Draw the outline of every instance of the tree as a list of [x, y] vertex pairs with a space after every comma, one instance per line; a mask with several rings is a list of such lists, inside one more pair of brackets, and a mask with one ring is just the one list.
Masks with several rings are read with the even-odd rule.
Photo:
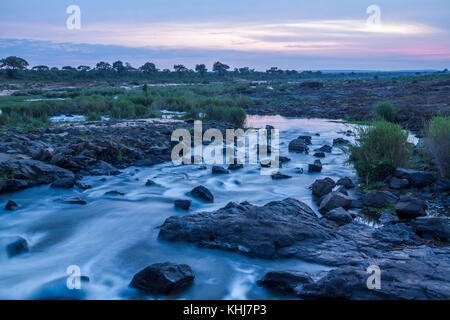
[[240, 74], [241, 74], [245, 75], [250, 73], [249, 67], [241, 67], [243, 68], [239, 68], [239, 70]]
[[14, 77], [19, 70], [24, 70], [29, 65], [27, 61], [21, 58], [14, 56], [10, 56], [1, 60], [0, 61], [0, 68], [4, 68], [7, 70], [7, 74], [10, 78]]
[[180, 75], [183, 73], [188, 71], [188, 70], [185, 66], [180, 64], [181, 65], [174, 65], [174, 67], [173, 67], [176, 72]]
[[41, 72], [45, 71], [49, 71], [50, 70], [48, 66], [42, 65], [37, 65], [39, 66], [35, 66], [31, 69], [34, 71]]
[[61, 70], [66, 71], [75, 71], [77, 70], [73, 67], [69, 66], [63, 66], [61, 69]]
[[124, 65], [122, 61], [118, 60], [120, 61], [115, 61], [112, 66], [112, 67], [115, 71], [119, 73], [123, 73], [127, 71], [127, 69]]
[[96, 65], [96, 69], [102, 71], [107, 71], [111, 70], [111, 65], [109, 63], [101, 61], [102, 62], [97, 63]]
[[203, 76], [207, 71], [207, 69], [205, 65], [206, 64], [197, 64], [195, 68], [195, 71], [199, 73], [199, 74]]
[[218, 72], [220, 76], [221, 75], [224, 76], [229, 68], [230, 68], [229, 66], [218, 61], [216, 62], [215, 62], [213, 66], [213, 70], [214, 72]]
[[146, 74], [152, 75], [151, 74], [157, 73], [158, 70], [157, 69], [154, 63], [148, 62], [147, 62], [138, 69], [140, 70]]
[[81, 65], [77, 67], [77, 70], [82, 72], [86, 72], [90, 70], [91, 68], [89, 66]]

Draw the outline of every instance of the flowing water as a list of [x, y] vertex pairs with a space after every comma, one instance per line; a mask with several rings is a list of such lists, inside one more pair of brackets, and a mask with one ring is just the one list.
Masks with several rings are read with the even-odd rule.
[[[247, 127], [264, 127], [269, 124], [280, 130], [280, 154], [290, 157], [291, 161], [284, 164], [279, 172], [293, 176], [285, 180], [272, 180], [270, 176], [260, 175], [259, 165], [245, 165], [243, 169], [234, 171], [227, 175], [212, 175], [210, 166], [205, 170], [200, 170], [198, 165], [175, 166], [170, 162], [146, 168], [129, 167], [117, 176], [106, 177], [106, 181], [101, 181], [101, 177], [85, 177], [82, 182], [93, 186], [87, 191], [53, 189], [46, 185], [36, 187], [12, 194], [0, 196], [2, 207], [9, 198], [20, 205], [19, 211], [10, 212], [0, 209], [0, 299], [31, 299], [59, 297], [93, 299], [113, 299], [156, 298], [140, 296], [127, 286], [134, 274], [150, 264], [168, 261], [190, 265], [196, 276], [193, 287], [172, 298], [185, 299], [263, 299], [282, 298], [260, 287], [255, 283], [269, 270], [294, 270], [315, 273], [329, 268], [297, 260], [266, 260], [249, 258], [235, 253], [199, 248], [192, 244], [161, 241], [157, 239], [159, 226], [170, 216], [178, 216], [221, 208], [231, 201], [238, 202], [247, 201], [251, 203], [261, 205], [271, 201], [292, 197], [305, 202], [317, 211], [308, 188], [316, 179], [328, 176], [336, 180], [347, 175], [356, 180], [355, 170], [350, 166], [345, 165], [346, 155], [337, 147], [321, 161], [324, 165], [321, 173], [307, 174], [307, 165], [315, 160], [313, 150], [325, 144], [331, 145], [334, 138], [341, 137], [352, 140], [341, 133], [351, 129], [351, 125], [315, 119], [289, 119], [278, 116], [250, 116], [247, 121]], [[193, 199], [190, 212], [175, 209], [173, 203], [175, 199], [189, 199], [186, 193], [198, 185], [205, 185], [215, 196], [215, 203], [206, 203]], [[28, 241], [30, 252], [8, 259], [5, 252], [5, 239], [10, 236], [21, 236]], [[66, 268], [71, 265], [79, 265], [82, 274], [90, 278], [89, 284], [82, 283], [82, 290], [67, 290], [66, 285]], [[289, 141], [301, 135], [313, 135], [309, 155], [287, 152]], [[87, 200], [87, 205], [64, 204], [60, 199], [66, 196], [78, 196]], [[111, 190], [122, 192], [126, 195], [104, 195]], [[148, 178], [157, 184], [150, 186], [144, 186]], [[299, 173], [299, 168], [303, 168], [305, 173]]]

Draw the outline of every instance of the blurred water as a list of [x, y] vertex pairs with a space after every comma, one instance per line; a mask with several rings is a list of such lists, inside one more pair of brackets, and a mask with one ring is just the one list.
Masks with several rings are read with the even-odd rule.
[[[261, 299], [283, 298], [260, 287], [255, 283], [269, 270], [291, 270], [317, 272], [328, 268], [296, 260], [278, 260], [274, 261], [248, 258], [241, 255], [223, 251], [199, 248], [192, 244], [158, 241], [158, 228], [168, 216], [190, 214], [202, 211], [210, 211], [224, 206], [230, 201], [238, 202], [247, 201], [251, 203], [261, 205], [270, 201], [292, 197], [305, 202], [317, 211], [308, 188], [316, 179], [328, 176], [337, 179], [346, 176], [356, 179], [354, 168], [345, 164], [347, 156], [338, 148], [333, 148], [333, 152], [320, 161], [324, 164], [322, 174], [307, 174], [307, 165], [314, 161], [313, 150], [325, 144], [331, 145], [334, 138], [353, 139], [340, 133], [351, 129], [351, 125], [315, 119], [289, 119], [278, 116], [250, 116], [247, 122], [248, 127], [264, 127], [269, 124], [280, 130], [280, 155], [290, 156], [291, 161], [284, 164], [280, 172], [291, 175], [292, 179], [274, 181], [268, 176], [260, 175], [258, 165], [245, 165], [243, 169], [234, 171], [227, 175], [211, 175], [211, 165], [205, 170], [199, 170], [199, 165], [174, 166], [171, 162], [148, 168], [129, 167], [119, 175], [100, 181], [101, 177], [85, 177], [81, 182], [92, 185], [92, 189], [84, 191], [52, 189], [48, 186], [40, 186], [12, 194], [0, 195], [0, 237], [20, 235], [28, 240], [30, 252], [8, 259], [4, 252], [4, 244], [0, 242], [0, 299], [15, 299], [48, 298], [55, 294], [84, 299], [153, 299], [139, 295], [127, 286], [135, 273], [153, 263], [169, 261], [191, 265], [196, 277], [194, 285], [184, 293], [170, 298], [187, 299]], [[68, 291], [65, 286], [66, 268], [71, 265], [79, 265], [82, 273], [91, 279], [88, 285], [83, 283], [81, 292]], [[298, 136], [307, 134], [313, 136], [309, 155], [287, 152], [288, 142]], [[197, 185], [203, 185], [210, 189], [215, 197], [215, 203], [203, 203], [185, 194]], [[190, 212], [174, 209], [173, 200], [180, 199], [193, 199]], [[65, 196], [80, 196], [88, 202], [85, 206], [66, 204], [59, 200]], [[2, 209], [9, 198], [20, 205], [20, 210], [11, 213]], [[124, 196], [106, 196], [105, 192], [113, 190], [124, 192]], [[151, 186], [144, 186], [147, 179], [153, 180], [156, 184]], [[298, 168], [303, 168], [306, 173], [298, 174]]]

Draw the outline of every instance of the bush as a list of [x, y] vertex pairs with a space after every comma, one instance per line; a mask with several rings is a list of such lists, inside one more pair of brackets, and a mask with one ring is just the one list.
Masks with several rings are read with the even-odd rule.
[[444, 117], [435, 117], [429, 122], [425, 132], [426, 138], [425, 144], [428, 152], [434, 157], [438, 165], [441, 175], [446, 178], [450, 178], [450, 116]]
[[378, 117], [378, 118], [383, 119], [390, 122], [394, 122], [396, 119], [396, 112], [395, 108], [391, 103], [387, 102], [381, 102], [376, 105], [375, 110]]
[[378, 120], [370, 125], [359, 127], [356, 133], [356, 144], [349, 147], [350, 155], [349, 160], [354, 166], [359, 176], [366, 178], [367, 182], [381, 181], [391, 174], [398, 167], [407, 167], [410, 157], [412, 149], [411, 145], [407, 142], [408, 132], [404, 131], [400, 125], [391, 123], [384, 120]]

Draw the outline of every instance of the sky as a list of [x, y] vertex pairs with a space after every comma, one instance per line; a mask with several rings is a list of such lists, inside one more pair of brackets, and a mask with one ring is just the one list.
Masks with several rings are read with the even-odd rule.
[[[87, 0], [2, 0], [0, 15], [0, 57], [15, 55], [24, 58], [32, 65], [66, 66], [93, 65], [97, 62], [122, 60], [138, 67], [147, 61], [154, 62], [159, 69], [172, 68], [174, 64], [182, 64], [193, 69], [197, 63], [205, 63], [210, 69], [215, 60], [223, 62], [234, 68], [248, 66], [261, 71], [274, 66], [284, 69], [307, 70], [441, 70], [450, 66], [450, 0], [381, 0], [306, 0], [129, 0], [125, 1]], [[73, 4], [80, 8], [80, 28], [67, 28], [67, 21], [73, 14], [66, 9]], [[378, 9], [372, 9], [368, 11], [368, 7], [375, 5]]]

